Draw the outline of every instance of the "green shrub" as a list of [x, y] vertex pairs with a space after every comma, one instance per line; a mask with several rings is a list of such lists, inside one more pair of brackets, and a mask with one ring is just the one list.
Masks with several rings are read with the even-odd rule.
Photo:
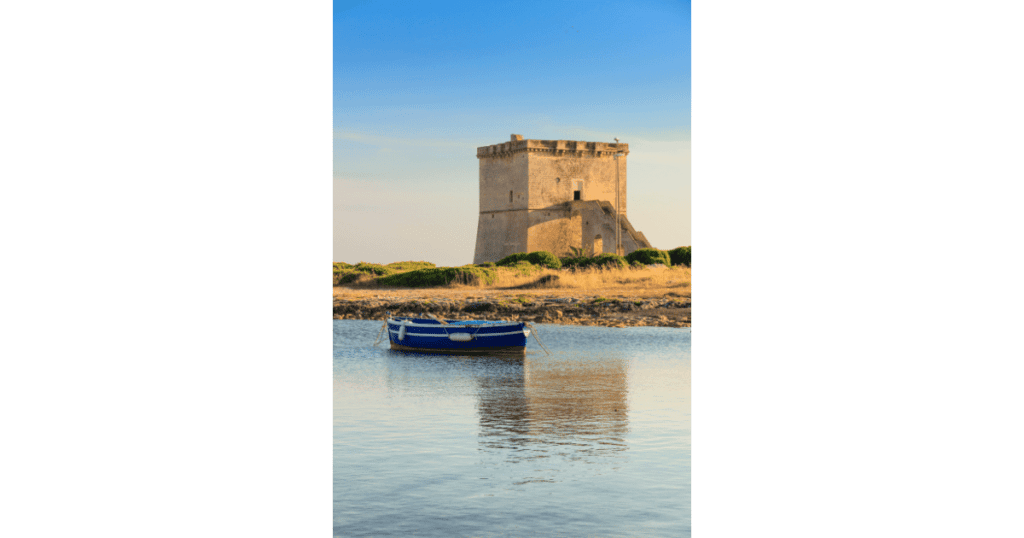
[[537, 265], [545, 266], [554, 269], [561, 268], [561, 260], [548, 251], [536, 251], [529, 253], [517, 253], [504, 257], [496, 263], [496, 266], [503, 267], [512, 266], [524, 261]]
[[576, 267], [589, 258], [583, 257], [575, 257], [572, 256], [568, 257], [559, 258], [563, 268], [572, 268]]
[[340, 270], [347, 269], [352, 267], [352, 265], [344, 262], [334, 262], [333, 265], [334, 271], [336, 272]]
[[627, 268], [628, 264], [625, 258], [613, 253], [604, 253], [589, 259], [588, 266], [608, 267]]
[[394, 262], [386, 265], [386, 267], [393, 269], [396, 271], [404, 271], [437, 267], [434, 263], [423, 261], [405, 261], [401, 262]]
[[503, 258], [496, 263], [497, 266], [510, 266], [515, 264], [521, 261], [529, 261], [529, 255], [526, 253], [516, 253], [511, 255], [510, 255]]
[[629, 265], [624, 258], [613, 253], [603, 253], [594, 257], [585, 257], [565, 258], [561, 260], [563, 267], [580, 269], [591, 267], [615, 267], [624, 268]]
[[690, 268], [691, 262], [691, 246], [685, 246], [670, 250], [668, 252], [671, 261], [673, 265], [684, 265]]
[[476, 264], [476, 267], [494, 267], [496, 266], [495, 262], [485, 262], [480, 264]]
[[643, 264], [638, 261], [633, 261], [629, 263], [632, 268], [640, 268], [645, 267], [644, 264]]
[[550, 252], [546, 251], [536, 251], [528, 254], [526, 259], [531, 263], [540, 266], [545, 266], [551, 269], [559, 269], [562, 265], [560, 260]]
[[399, 287], [429, 287], [446, 286], [453, 283], [476, 284], [493, 284], [496, 279], [495, 269], [472, 267], [445, 267], [443, 268], [429, 268], [421, 269], [378, 277], [377, 282], [380, 286]]
[[634, 251], [626, 256], [626, 260], [631, 263], [634, 261], [638, 261], [643, 264], [647, 265], [656, 264], [663, 264], [670, 267], [672, 263], [667, 252], [652, 248], [644, 248]]

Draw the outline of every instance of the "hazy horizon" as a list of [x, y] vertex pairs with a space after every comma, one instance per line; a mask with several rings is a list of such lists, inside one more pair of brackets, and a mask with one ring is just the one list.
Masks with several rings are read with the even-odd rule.
[[417, 3], [343, 2], [334, 4], [334, 261], [359, 262], [427, 261], [448, 266], [472, 263], [479, 206], [477, 147], [505, 142], [513, 132], [529, 139], [556, 139], [613, 142], [616, 136], [630, 145], [628, 193], [630, 221], [659, 249], [690, 245], [690, 3], [661, 1], [628, 6], [606, 2], [517, 3], [514, 9], [498, 4], [450, 3], [440, 7]]

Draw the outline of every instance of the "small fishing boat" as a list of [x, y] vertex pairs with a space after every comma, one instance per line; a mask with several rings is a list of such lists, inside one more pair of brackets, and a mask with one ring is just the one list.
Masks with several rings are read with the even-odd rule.
[[528, 323], [508, 321], [458, 320], [448, 320], [407, 317], [388, 317], [382, 330], [387, 329], [391, 349], [396, 350], [432, 353], [467, 354], [508, 354], [525, 355], [527, 339], [531, 332], [531, 328]]

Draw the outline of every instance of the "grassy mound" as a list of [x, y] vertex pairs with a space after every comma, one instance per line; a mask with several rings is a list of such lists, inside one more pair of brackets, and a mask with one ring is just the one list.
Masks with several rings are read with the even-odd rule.
[[338, 286], [355, 282], [361, 280], [368, 280], [376, 277], [390, 275], [396, 273], [394, 269], [377, 264], [361, 262], [355, 266], [342, 262], [335, 262], [333, 270], [333, 285]]
[[363, 273], [378, 276], [387, 276], [396, 273], [396, 270], [379, 264], [361, 262], [352, 268], [352, 269]]
[[386, 267], [399, 272], [436, 267], [435, 263], [423, 261], [405, 261], [401, 262], [394, 262], [386, 265]]
[[496, 273], [494, 269], [474, 267], [459, 267], [447, 268], [427, 268], [379, 277], [376, 282], [381, 286], [394, 287], [430, 287], [447, 286], [453, 284], [477, 285], [482, 284], [488, 285], [494, 283], [496, 279]]

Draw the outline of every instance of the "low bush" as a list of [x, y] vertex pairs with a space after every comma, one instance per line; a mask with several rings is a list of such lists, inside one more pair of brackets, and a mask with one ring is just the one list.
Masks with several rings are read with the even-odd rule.
[[628, 267], [628, 264], [625, 258], [613, 253], [603, 253], [599, 255], [591, 258], [590, 257], [588, 265], [593, 266], [615, 268], [615, 267], [622, 268]]
[[550, 252], [546, 251], [536, 251], [528, 254], [526, 259], [531, 263], [540, 266], [545, 266], [551, 269], [559, 269], [562, 265], [560, 260]]
[[594, 257], [585, 257], [587, 256], [561, 259], [563, 267], [581, 269], [591, 267], [607, 267], [612, 268], [617, 267], [624, 268], [629, 265], [624, 258], [613, 253], [603, 253]]
[[672, 265], [684, 265], [690, 268], [691, 264], [691, 246], [685, 246], [670, 250], [668, 252]]
[[476, 267], [494, 267], [496, 266], [495, 262], [485, 262], [480, 264], [476, 264]]
[[334, 271], [336, 272], [340, 270], [347, 269], [352, 267], [352, 265], [344, 262], [334, 262], [333, 265]]
[[493, 284], [496, 279], [495, 269], [491, 269], [475, 267], [445, 267], [443, 268], [427, 268], [379, 277], [376, 282], [381, 286], [396, 287], [428, 287], [447, 286], [452, 284], [483, 285]]
[[536, 265], [543, 266], [553, 269], [557, 269], [561, 268], [562, 264], [560, 259], [548, 251], [537, 251], [529, 253], [516, 253], [505, 257], [494, 264], [499, 267], [506, 267], [513, 266], [521, 262], [528, 262]]
[[630, 263], [637, 261], [645, 265], [662, 264], [669, 266], [673, 265], [667, 252], [652, 248], [643, 248], [630, 253], [624, 258]]
[[505, 257], [500, 260], [495, 264], [498, 266], [510, 266], [515, 264], [521, 261], [529, 261], [529, 254], [525, 253], [516, 253]]
[[585, 263], [589, 258], [582, 256], [571, 256], [567, 257], [559, 258], [563, 268], [572, 268], [580, 266], [581, 263]]

